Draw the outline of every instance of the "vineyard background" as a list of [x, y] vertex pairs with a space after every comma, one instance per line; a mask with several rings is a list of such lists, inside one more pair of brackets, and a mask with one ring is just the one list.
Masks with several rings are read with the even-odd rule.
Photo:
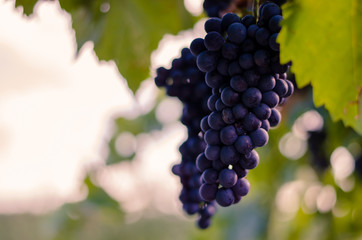
[[0, 133], [0, 239], [239, 239], [362, 239], [361, 207], [362, 155], [362, 122], [359, 116], [362, 84], [361, 68], [362, 28], [357, 24], [362, 16], [362, 6], [354, 1], [332, 4], [326, 1], [298, 0], [290, 1], [283, 8], [286, 18], [280, 39], [282, 60], [286, 61], [292, 59], [298, 90], [282, 108], [283, 122], [271, 132], [268, 145], [258, 150], [262, 163], [248, 175], [252, 190], [238, 205], [227, 208], [220, 207], [209, 230], [197, 230], [193, 218], [184, 216], [177, 198], [180, 188], [177, 177], [172, 175], [169, 167], [179, 159], [178, 146], [186, 137], [186, 130], [178, 121], [182, 108], [179, 102], [166, 96], [153, 84], [155, 69], [160, 66], [170, 66], [171, 58], [178, 57], [181, 48], [189, 45], [192, 39], [204, 35], [203, 26], [205, 18], [200, 1], [161, 0], [157, 1], [100, 1], [13, 1], [0, 0], [0, 66], [2, 89]]

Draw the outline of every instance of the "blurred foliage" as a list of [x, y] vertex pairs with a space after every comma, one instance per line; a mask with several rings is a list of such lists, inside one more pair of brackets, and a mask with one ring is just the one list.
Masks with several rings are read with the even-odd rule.
[[283, 27], [278, 40], [281, 45], [281, 58], [284, 62], [292, 60], [293, 63], [292, 70], [296, 75], [297, 84], [301, 87], [312, 84], [313, 88], [314, 102], [316, 106], [320, 106], [325, 105], [332, 117], [335, 121], [342, 119], [346, 126], [353, 126], [362, 136], [362, 117], [361, 113], [362, 105], [360, 102], [362, 101], [362, 29], [360, 25], [362, 21], [362, 4], [358, 1], [339, 1], [332, 4], [327, 0], [316, 1], [312, 0], [293, 0], [283, 6], [284, 16]]
[[116, 142], [117, 138], [121, 133], [128, 132], [136, 136], [142, 133], [147, 133], [153, 130], [162, 128], [162, 125], [157, 121], [155, 113], [156, 108], [153, 108], [151, 111], [138, 117], [134, 119], [127, 119], [121, 117], [115, 120], [116, 130], [111, 139], [109, 143], [109, 153], [106, 162], [108, 164], [114, 164], [123, 161], [132, 159], [135, 155], [124, 157], [119, 154], [116, 149]]
[[[128, 85], [133, 92], [137, 90], [141, 82], [150, 76], [149, 70], [151, 52], [156, 49], [159, 42], [165, 33], [174, 34], [184, 29], [191, 28], [196, 21], [186, 10], [182, 0], [159, 0], [155, 1], [139, 0], [71, 0], [63, 0], [59, 1], [62, 8], [71, 14], [79, 50], [86, 41], [94, 41], [94, 49], [100, 60], [114, 60], [116, 63], [120, 72], [127, 80]], [[21, 0], [16, 0], [16, 6], [23, 5], [26, 14], [31, 13], [34, 6], [37, 1]]]

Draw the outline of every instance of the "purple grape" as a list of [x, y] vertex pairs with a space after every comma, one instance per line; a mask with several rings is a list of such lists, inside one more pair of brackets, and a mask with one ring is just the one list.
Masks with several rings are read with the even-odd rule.
[[225, 207], [232, 205], [235, 199], [235, 198], [231, 189], [227, 188], [220, 188], [217, 192], [216, 197], [216, 201], [220, 206]]
[[200, 186], [199, 193], [202, 199], [206, 201], [212, 201], [216, 199], [216, 195], [218, 191], [218, 189], [217, 184], [209, 184], [205, 183]]
[[220, 139], [223, 144], [227, 145], [231, 145], [235, 142], [238, 137], [235, 127], [233, 125], [229, 125], [220, 130]]
[[250, 133], [250, 137], [255, 147], [261, 147], [267, 144], [269, 137], [267, 131], [262, 128], [260, 128]]
[[236, 172], [233, 170], [227, 168], [220, 171], [219, 176], [219, 182], [222, 186], [226, 188], [230, 188], [234, 186], [238, 180]]
[[238, 179], [235, 185], [231, 188], [235, 196], [239, 196], [241, 197], [247, 195], [250, 189], [250, 184], [248, 180], [244, 178], [240, 179]]
[[202, 174], [202, 179], [206, 182], [204, 183], [212, 184], [217, 183], [218, 178], [219, 174], [218, 171], [212, 168], [208, 168], [210, 169], [206, 169]]
[[242, 157], [239, 162], [242, 167], [246, 169], [254, 169], [259, 163], [259, 157], [258, 153], [254, 150], [252, 150], [249, 154]]
[[242, 135], [244, 136], [239, 136], [235, 143], [235, 147], [238, 152], [245, 155], [246, 154], [248, 154], [253, 150], [254, 146], [252, 139], [247, 135]]

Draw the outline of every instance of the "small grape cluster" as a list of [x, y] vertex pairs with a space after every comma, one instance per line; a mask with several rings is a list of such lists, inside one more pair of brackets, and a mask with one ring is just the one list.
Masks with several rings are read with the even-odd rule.
[[248, 170], [255, 168], [259, 162], [259, 155], [254, 149], [265, 145], [268, 141], [268, 129], [277, 125], [281, 119], [279, 111], [275, 108], [293, 93], [294, 88], [292, 83], [286, 79], [286, 72], [290, 64], [280, 64], [279, 55], [279, 46], [276, 39], [281, 28], [279, 24], [282, 19], [282, 13], [280, 7], [274, 3], [269, 2], [260, 6], [258, 23], [253, 16], [247, 15], [242, 18], [232, 13], [225, 14], [222, 19], [216, 18], [211, 18], [205, 22], [205, 29], [207, 33], [204, 39], [198, 38], [191, 43], [190, 50], [197, 58], [197, 66], [201, 71], [206, 73], [205, 82], [211, 88], [213, 94], [209, 97], [207, 105], [211, 112], [201, 120], [201, 128], [207, 145], [204, 152], [197, 157], [196, 166], [202, 173], [202, 183], [199, 192], [202, 199], [210, 202], [215, 200], [220, 206], [227, 207], [240, 201], [249, 191], [250, 185], [246, 177]]
[[231, 0], [204, 0], [203, 7], [206, 13], [209, 17], [219, 17], [221, 12], [225, 10], [230, 6], [231, 2]]
[[188, 48], [184, 48], [181, 52], [181, 57], [173, 60], [171, 69], [166, 69], [162, 67], [158, 68], [155, 82], [157, 86], [165, 88], [167, 95], [177, 97], [181, 100], [184, 105], [181, 121], [187, 128], [188, 132], [188, 138], [179, 148], [182, 157], [180, 163], [173, 166], [172, 171], [175, 175], [179, 176], [183, 187], [179, 198], [183, 205], [183, 209], [187, 214], [192, 215], [198, 213], [200, 216], [198, 220], [198, 224], [200, 228], [207, 228], [210, 224], [210, 220], [216, 210], [214, 202], [208, 202], [201, 199], [199, 193], [199, 188], [201, 184], [201, 173], [196, 166], [196, 159], [199, 154], [205, 150], [205, 143], [200, 133], [200, 122], [203, 117], [210, 113], [207, 104], [208, 97], [211, 95], [211, 89], [206, 85], [204, 80], [205, 74], [198, 69], [196, 65], [196, 58], [193, 56]]

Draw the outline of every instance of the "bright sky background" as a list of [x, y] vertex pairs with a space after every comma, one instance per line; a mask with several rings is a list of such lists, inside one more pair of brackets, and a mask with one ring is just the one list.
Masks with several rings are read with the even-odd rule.
[[[40, 213], [56, 208], [65, 202], [81, 200], [85, 197], [85, 192], [80, 190], [85, 171], [93, 166], [103, 165], [107, 154], [107, 142], [112, 134], [112, 119], [118, 116], [122, 113], [135, 116], [150, 109], [158, 90], [151, 80], [146, 81], [138, 94], [134, 98], [113, 62], [99, 62], [93, 51], [93, 43], [87, 43], [81, 50], [78, 58], [75, 58], [76, 46], [70, 15], [61, 10], [57, 2], [39, 4], [30, 18], [23, 16], [21, 8], [14, 9], [14, 1], [0, 0], [0, 213], [6, 214], [27, 212]], [[177, 147], [186, 138], [185, 130], [179, 122], [171, 121], [165, 125], [163, 130], [137, 136], [135, 141], [144, 148], [138, 149], [134, 161], [103, 169], [96, 176], [102, 186], [131, 212], [139, 211], [151, 205], [168, 213], [181, 211], [177, 198], [180, 187], [177, 178], [170, 173], [170, 166], [179, 159]], [[178, 36], [167, 35], [162, 41], [158, 50], [152, 56], [152, 69], [162, 65], [168, 65], [169, 59], [178, 55], [179, 49], [187, 45], [200, 31], [200, 23], [193, 31], [183, 32]], [[196, 15], [200, 10], [200, 3], [195, 7], [196, 1], [185, 1], [188, 8]], [[181, 106], [174, 102], [168, 103], [173, 107], [181, 112]], [[165, 191], [170, 198], [164, 198]], [[141, 202], [133, 200], [141, 198]]]

